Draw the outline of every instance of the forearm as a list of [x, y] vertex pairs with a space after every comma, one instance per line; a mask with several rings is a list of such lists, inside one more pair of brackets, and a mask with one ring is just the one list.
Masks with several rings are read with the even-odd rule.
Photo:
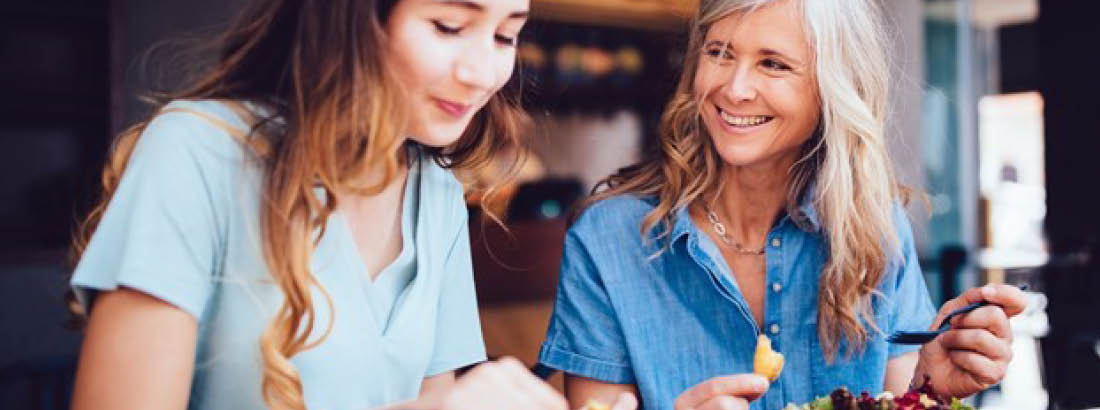
[[586, 403], [590, 400], [595, 400], [607, 404], [615, 403], [621, 393], [630, 393], [637, 396], [637, 389], [635, 385], [606, 383], [594, 380], [566, 374], [565, 377], [565, 388], [566, 396], [571, 408], [583, 408]]
[[905, 393], [915, 382], [919, 384], [921, 375], [919, 368], [919, 354], [916, 352], [912, 352], [901, 355], [889, 360], [886, 367], [886, 373], [884, 379], [884, 390], [899, 395]]
[[451, 371], [436, 375], [424, 378], [420, 391], [419, 396], [422, 397], [443, 391], [454, 386], [456, 379], [455, 372]]

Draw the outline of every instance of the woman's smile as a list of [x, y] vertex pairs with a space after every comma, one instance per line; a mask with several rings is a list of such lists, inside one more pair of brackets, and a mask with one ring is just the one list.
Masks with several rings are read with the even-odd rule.
[[449, 115], [457, 119], [463, 118], [470, 111], [471, 105], [436, 97], [432, 97], [432, 99], [440, 110]]
[[715, 104], [715, 112], [720, 121], [717, 121], [725, 132], [737, 134], [746, 134], [758, 131], [772, 122], [775, 118], [775, 116], [743, 114], [724, 110]]

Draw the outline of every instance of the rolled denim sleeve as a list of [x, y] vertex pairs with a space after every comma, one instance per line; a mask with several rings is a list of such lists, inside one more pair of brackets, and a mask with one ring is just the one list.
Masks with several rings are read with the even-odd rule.
[[[891, 314], [892, 331], [901, 330], [926, 330], [931, 325], [936, 313], [929, 294], [920, 265], [913, 237], [912, 229], [908, 219], [900, 206], [896, 208], [895, 217], [900, 249], [902, 258], [896, 268], [893, 310]], [[888, 356], [892, 358], [920, 349], [920, 345], [912, 345], [890, 344]]]
[[579, 224], [568, 232], [564, 246], [560, 278], [556, 300], [546, 339], [540, 351], [539, 360], [543, 365], [575, 375], [610, 383], [623, 384], [636, 382], [629, 361], [624, 338], [616, 313], [607, 289], [588, 247], [583, 240], [585, 229]]

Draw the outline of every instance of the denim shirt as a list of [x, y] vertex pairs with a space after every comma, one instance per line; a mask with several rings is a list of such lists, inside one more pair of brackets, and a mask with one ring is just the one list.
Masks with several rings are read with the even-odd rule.
[[584, 212], [567, 233], [554, 312], [539, 357], [541, 364], [575, 375], [609, 383], [637, 385], [644, 409], [672, 409], [675, 399], [687, 389], [712, 377], [752, 372], [756, 340], [761, 331], [771, 338], [774, 349], [785, 355], [785, 368], [764, 396], [750, 405], [753, 410], [777, 410], [789, 403], [804, 403], [844, 385], [857, 394], [865, 390], [873, 394], [882, 391], [887, 360], [917, 350], [917, 346], [888, 345], [883, 336], [897, 329], [927, 329], [935, 314], [917, 259], [910, 225], [900, 205], [893, 212], [901, 250], [890, 262], [872, 304], [878, 328], [861, 352], [845, 355], [846, 342], [832, 362], [827, 362], [817, 334], [818, 280], [828, 255], [820, 224], [812, 205], [805, 201], [793, 217], [785, 215], [766, 235], [766, 292], [762, 325], [756, 323], [718, 248], [693, 221], [685, 208], [676, 214], [668, 237], [657, 238], [660, 225], [642, 239], [641, 222], [655, 206], [655, 200], [624, 195], [601, 201]]

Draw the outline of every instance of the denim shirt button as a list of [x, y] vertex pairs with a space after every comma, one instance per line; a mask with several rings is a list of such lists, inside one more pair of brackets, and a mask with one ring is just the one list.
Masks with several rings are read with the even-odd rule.
[[771, 246], [775, 248], [779, 248], [781, 245], [781, 240], [778, 238], [773, 238], [771, 242]]
[[778, 334], [780, 330], [780, 328], [778, 324], [772, 324], [769, 329], [770, 333], [771, 333], [774, 335]]
[[778, 282], [773, 282], [771, 287], [773, 291], [773, 292], [777, 293], [781, 292], [782, 288], [782, 285]]

